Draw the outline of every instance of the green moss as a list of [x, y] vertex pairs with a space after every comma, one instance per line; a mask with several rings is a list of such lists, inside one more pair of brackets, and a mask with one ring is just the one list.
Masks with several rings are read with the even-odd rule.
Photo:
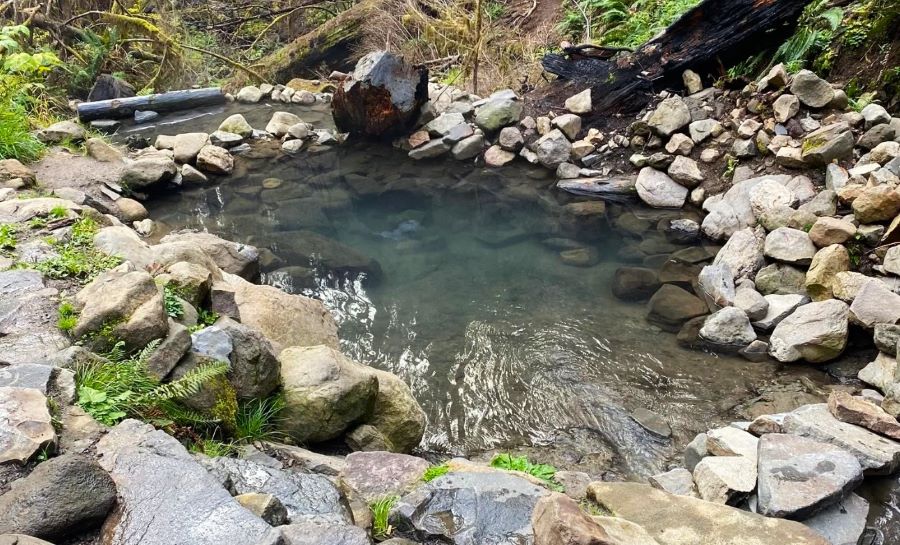
[[803, 155], [820, 147], [827, 143], [827, 139], [823, 137], [815, 137], [813, 138], [808, 138], [803, 141], [801, 149]]
[[429, 482], [448, 473], [451, 470], [447, 464], [441, 464], [439, 465], [433, 465], [428, 468], [423, 474], [422, 479], [425, 482]]
[[229, 434], [234, 432], [237, 428], [237, 422], [238, 404], [236, 392], [234, 388], [225, 376], [221, 376], [209, 381], [208, 386], [214, 393], [216, 401], [214, 406], [210, 411], [210, 415], [221, 423], [221, 425]]

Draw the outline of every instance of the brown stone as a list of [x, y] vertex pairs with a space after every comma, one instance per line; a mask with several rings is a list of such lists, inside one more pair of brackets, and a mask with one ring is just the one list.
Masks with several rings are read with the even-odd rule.
[[900, 440], [900, 423], [880, 407], [862, 398], [852, 396], [845, 392], [839, 391], [833, 391], [830, 395], [828, 401], [829, 411], [838, 419], [844, 422], [861, 426], [872, 431], [896, 440]]
[[852, 203], [852, 209], [856, 219], [863, 223], [875, 223], [893, 220], [900, 210], [900, 193], [888, 184], [865, 188]]
[[532, 524], [534, 531], [534, 545], [618, 545], [618, 541], [613, 541], [603, 528], [582, 511], [576, 502], [563, 494], [554, 493], [539, 500], [535, 507], [532, 517]]

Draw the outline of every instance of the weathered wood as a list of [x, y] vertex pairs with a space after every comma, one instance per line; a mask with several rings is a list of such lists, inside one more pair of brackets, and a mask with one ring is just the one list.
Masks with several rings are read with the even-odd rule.
[[226, 101], [225, 94], [221, 88], [210, 88], [175, 91], [166, 93], [81, 103], [77, 108], [78, 115], [81, 121], [90, 121], [100, 119], [110, 119], [130, 117], [138, 110], [148, 110], [162, 113], [167, 112], [221, 104]]
[[650, 92], [665, 85], [680, 82], [682, 72], [689, 68], [699, 71], [715, 72], [723, 65], [741, 61], [754, 54], [779, 44], [790, 36], [800, 14], [810, 0], [705, 0], [667, 28], [665, 32], [649, 41], [632, 53], [623, 53], [609, 60], [574, 53], [568, 56], [548, 53], [541, 62], [545, 70], [585, 87], [591, 86], [595, 111], [638, 109], [646, 103]]
[[[354, 46], [358, 44], [365, 24], [370, 22], [372, 14], [383, 4], [383, 0], [363, 0], [352, 7], [260, 60], [252, 67], [269, 82], [284, 82], [311, 72], [323, 64], [334, 70], [348, 71], [354, 65], [360, 55], [354, 53]], [[237, 88], [248, 83], [245, 75], [238, 75], [229, 83], [229, 88]]]

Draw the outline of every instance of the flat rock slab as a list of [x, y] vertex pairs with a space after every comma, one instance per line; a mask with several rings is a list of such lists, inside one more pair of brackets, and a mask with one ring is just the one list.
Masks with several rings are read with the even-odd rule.
[[52, 424], [46, 397], [39, 390], [31, 388], [0, 387], [0, 464], [8, 462], [25, 463], [41, 449], [56, 442], [56, 434]]
[[400, 496], [412, 491], [417, 485], [423, 484], [422, 477], [430, 465], [426, 460], [412, 456], [387, 452], [354, 452], [346, 457], [346, 466], [341, 475], [341, 482], [357, 493], [360, 499], [368, 503], [387, 496]]
[[900, 443], [886, 438], [860, 427], [840, 421], [829, 412], [827, 405], [823, 403], [803, 406], [785, 416], [783, 427], [786, 433], [806, 437], [843, 448], [854, 455], [867, 475], [889, 474], [895, 472], [900, 465]]
[[588, 497], [618, 516], [641, 526], [661, 545], [830, 545], [828, 541], [808, 528], [797, 522], [766, 517], [727, 506], [684, 496], [672, 495], [643, 484], [620, 482], [613, 483], [595, 482], [588, 488]]
[[289, 518], [293, 523], [308, 520], [338, 524], [348, 524], [352, 522], [352, 518], [335, 485], [326, 476], [289, 472], [243, 459], [223, 458], [201, 459], [202, 465], [227, 489], [234, 495], [253, 493], [270, 494], [278, 499], [286, 509]]
[[502, 472], [469, 473], [455, 472], [440, 477], [402, 498], [391, 511], [390, 522], [400, 532], [426, 542], [438, 541], [455, 545], [490, 544], [523, 544], [532, 543], [534, 538], [531, 519], [536, 503], [549, 492], [517, 476]]
[[0, 387], [34, 388], [46, 396], [52, 377], [54, 368], [48, 365], [30, 364], [23, 364], [4, 366], [0, 363]]
[[831, 543], [837, 545], [855, 545], [866, 526], [869, 509], [869, 503], [861, 497], [852, 493], [844, 499], [829, 507], [803, 522], [802, 523], [824, 537]]
[[838, 447], [803, 437], [784, 434], [766, 434], [760, 439], [758, 473], [758, 513], [768, 516], [801, 520], [842, 499], [862, 481], [862, 468], [854, 455]]
[[370, 545], [366, 531], [359, 527], [347, 524], [339, 524], [307, 521], [279, 527], [283, 540], [283, 545]]
[[96, 444], [100, 465], [107, 470], [115, 483], [118, 495], [117, 506], [106, 522], [103, 533], [105, 545], [273, 545], [279, 542], [279, 533], [234, 500], [227, 490], [196, 461], [178, 441], [164, 432], [134, 420], [126, 420], [115, 427]]

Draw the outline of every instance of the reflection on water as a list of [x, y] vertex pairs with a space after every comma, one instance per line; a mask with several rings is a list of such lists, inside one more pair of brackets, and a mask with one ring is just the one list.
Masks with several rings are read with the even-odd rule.
[[[493, 171], [456, 163], [414, 163], [389, 148], [375, 146], [364, 149], [350, 146], [335, 150], [314, 150], [291, 158], [257, 149], [252, 159], [239, 159], [235, 174], [215, 185], [160, 196], [152, 207], [154, 219], [174, 228], [195, 227], [272, 250], [264, 256], [264, 282], [323, 300], [338, 320], [344, 350], [354, 359], [402, 375], [429, 416], [424, 448], [453, 454], [476, 454], [490, 449], [545, 448], [546, 461], [599, 474], [607, 468], [630, 475], [646, 475], [661, 470], [696, 433], [735, 418], [731, 408], [774, 380], [792, 380], [799, 371], [682, 349], [671, 334], [662, 333], [645, 323], [643, 306], [618, 302], [608, 288], [621, 256], [643, 239], [646, 247], [673, 249], [656, 231], [657, 215], [639, 219], [650, 229], [636, 238], [611, 231], [604, 217], [571, 217], [543, 171], [515, 168]], [[655, 438], [627, 415], [640, 406], [662, 414], [673, 428], [674, 440]], [[573, 267], [560, 261], [559, 248], [583, 247], [595, 249], [601, 258], [593, 267]]]

